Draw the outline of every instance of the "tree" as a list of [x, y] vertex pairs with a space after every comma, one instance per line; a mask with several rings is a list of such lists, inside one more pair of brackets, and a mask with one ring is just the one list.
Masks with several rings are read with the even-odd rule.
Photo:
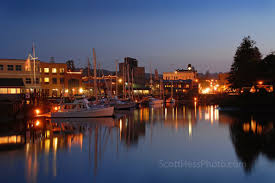
[[261, 73], [263, 74], [261, 74], [264, 79], [267, 80], [271, 81], [274, 85], [275, 83], [275, 53], [273, 52], [272, 52], [263, 59], [262, 63], [260, 69], [261, 67]]
[[67, 69], [70, 71], [74, 71], [75, 69], [74, 61], [73, 60], [69, 60], [65, 63], [67, 64]]
[[231, 65], [231, 69], [230, 71], [228, 80], [231, 85], [232, 88], [240, 88], [246, 86], [250, 86], [254, 84], [255, 84], [259, 75], [259, 70], [257, 69], [258, 65], [261, 61], [261, 54], [258, 48], [254, 45], [257, 43], [253, 40], [252, 41], [249, 35], [248, 37], [244, 37], [241, 44], [240, 45], [237, 49], [235, 54], [233, 64]]

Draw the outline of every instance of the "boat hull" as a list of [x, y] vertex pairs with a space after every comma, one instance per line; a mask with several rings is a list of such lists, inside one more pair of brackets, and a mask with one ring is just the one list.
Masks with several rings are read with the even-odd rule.
[[150, 101], [149, 104], [152, 105], [159, 105], [163, 104], [163, 100], [152, 100], [154, 101]]
[[116, 110], [126, 109], [130, 109], [135, 107], [137, 105], [133, 102], [129, 102], [131, 103], [119, 104], [115, 104], [115, 106], [114, 106]]
[[114, 115], [114, 107], [107, 107], [105, 108], [101, 108], [89, 110], [82, 111], [70, 112], [54, 112], [50, 114], [50, 117], [55, 118], [89, 118], [109, 117], [110, 117]]

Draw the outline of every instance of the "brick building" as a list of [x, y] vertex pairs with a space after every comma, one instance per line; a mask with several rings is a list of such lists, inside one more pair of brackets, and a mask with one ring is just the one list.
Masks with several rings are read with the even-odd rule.
[[[129, 74], [131, 80], [132, 73], [133, 71], [134, 84], [134, 88], [140, 88], [145, 86], [145, 68], [143, 67], [138, 67], [138, 60], [134, 58], [129, 57], [125, 57], [123, 63], [119, 63], [119, 77], [122, 77], [123, 75], [123, 66], [125, 69], [125, 74], [127, 71], [127, 65], [129, 65]], [[127, 78], [127, 74], [126, 74], [126, 76]]]

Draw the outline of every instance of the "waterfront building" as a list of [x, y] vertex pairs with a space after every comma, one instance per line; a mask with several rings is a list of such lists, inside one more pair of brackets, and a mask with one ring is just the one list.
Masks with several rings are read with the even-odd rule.
[[187, 69], [178, 69], [173, 72], [164, 72], [163, 75], [163, 80], [190, 80], [195, 81], [197, 78], [197, 71], [194, 69], [195, 68], [190, 65], [192, 64], [188, 64], [188, 65]]
[[67, 71], [67, 65], [64, 63], [53, 63], [41, 62], [40, 64], [40, 68], [41, 76], [40, 81], [42, 88], [42, 93], [47, 96], [57, 97], [58, 96], [65, 92], [65, 74]]
[[40, 74], [40, 62], [39, 60], [35, 61], [34, 65], [34, 61], [29, 59], [25, 60], [21, 59], [0, 59], [0, 78], [18, 78], [23, 80], [24, 86], [24, 93], [30, 93], [37, 92], [41, 91]]
[[[20, 78], [0, 78], [0, 101], [14, 101], [12, 102], [18, 101], [23, 98], [22, 97], [25, 89], [25, 86], [23, 80]], [[3, 105], [3, 102], [0, 104]], [[4, 110], [6, 109], [2, 109], [2, 111]], [[7, 106], [3, 107], [6, 108], [6, 107]]]
[[0, 92], [5, 93], [22, 93], [26, 94], [31, 93], [39, 93], [47, 97], [58, 97], [62, 95], [63, 92], [65, 96], [66, 95], [73, 94], [73, 95], [82, 93], [82, 71], [77, 71], [73, 72], [67, 70], [67, 65], [64, 63], [49, 63], [36, 60], [34, 66], [34, 61], [29, 59], [24, 60], [22, 59], [0, 59], [0, 79], [4, 79], [8, 81], [8, 79], [21, 79], [24, 86], [14, 87], [11, 89], [2, 88]]
[[[127, 65], [129, 65], [129, 75], [131, 81], [132, 73], [133, 71], [133, 77], [134, 83], [133, 87], [136, 88], [141, 88], [145, 86], [145, 68], [143, 67], [138, 67], [138, 60], [134, 58], [129, 57], [125, 57], [123, 63], [119, 63], [119, 70], [118, 74], [121, 79], [123, 76], [123, 68], [125, 68], [125, 74], [126, 72], [127, 73]], [[127, 74], [126, 75], [126, 79], [127, 78]]]
[[[171, 94], [178, 96], [182, 94], [186, 94], [190, 92], [192, 92], [192, 94], [197, 94], [198, 92], [198, 86], [197, 71], [189, 63], [187, 69], [178, 69], [173, 72], [164, 72], [163, 75], [163, 79], [164, 91], [165, 95], [173, 95]], [[173, 89], [173, 93], [172, 91]]]
[[78, 94], [82, 94], [82, 72], [80, 71], [68, 71], [66, 63], [53, 63], [41, 62], [40, 65], [41, 78], [40, 79], [42, 87], [42, 93], [47, 96], [54, 97], [59, 97], [63, 95], [66, 96], [70, 94], [74, 95]]

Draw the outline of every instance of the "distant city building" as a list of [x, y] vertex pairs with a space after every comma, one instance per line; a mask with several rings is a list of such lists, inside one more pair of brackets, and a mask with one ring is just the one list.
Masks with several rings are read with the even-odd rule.
[[[164, 91], [165, 95], [170, 95], [177, 96], [181, 93], [183, 94], [192, 91], [193, 94], [197, 94], [198, 92], [198, 86], [197, 71], [190, 65], [192, 64], [188, 64], [187, 69], [178, 69], [173, 72], [164, 72], [163, 75], [163, 79]], [[173, 94], [172, 92], [173, 89]]]
[[[123, 68], [125, 68], [125, 74], [127, 71], [127, 65], [129, 65], [129, 75], [131, 81], [132, 72], [133, 72], [134, 86], [134, 88], [137, 88], [144, 87], [145, 83], [145, 68], [143, 67], [138, 67], [138, 63], [137, 59], [129, 57], [125, 57], [123, 63], [119, 63], [119, 76], [122, 77], [123, 75]], [[127, 74], [126, 74], [126, 76], [127, 78]]]
[[163, 75], [163, 80], [191, 80], [193, 81], [197, 79], [197, 71], [194, 69], [195, 68], [190, 65], [192, 64], [188, 64], [188, 66], [186, 70], [184, 69], [178, 69], [173, 72], [164, 72]]

